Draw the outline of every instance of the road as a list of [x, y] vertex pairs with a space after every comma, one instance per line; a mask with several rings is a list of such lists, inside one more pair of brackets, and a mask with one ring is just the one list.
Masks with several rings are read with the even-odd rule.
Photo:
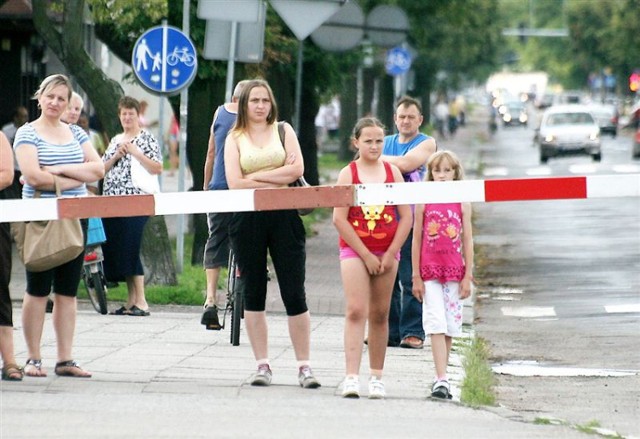
[[[495, 367], [499, 402], [527, 418], [559, 418], [573, 425], [597, 424], [628, 437], [640, 437], [640, 342], [638, 338], [640, 323], [640, 198], [600, 199], [476, 204], [474, 234], [478, 253], [476, 333], [490, 342]], [[487, 143], [480, 146], [481, 179], [501, 178], [640, 173], [640, 162], [631, 159], [629, 134], [603, 138], [602, 163], [595, 163], [588, 157], [569, 157], [552, 160], [546, 165], [540, 165], [538, 149], [532, 145], [533, 127], [501, 128]]]

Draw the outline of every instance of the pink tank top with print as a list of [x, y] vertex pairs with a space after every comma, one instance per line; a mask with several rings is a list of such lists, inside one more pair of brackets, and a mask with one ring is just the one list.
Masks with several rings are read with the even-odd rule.
[[422, 244], [420, 266], [421, 276], [424, 281], [435, 280], [442, 282], [462, 280], [465, 274], [465, 268], [462, 256], [462, 205], [458, 203], [449, 203], [447, 204], [426, 204], [424, 212]]
[[[398, 224], [396, 210], [393, 205], [378, 205], [374, 206], [364, 206], [350, 207], [348, 215], [348, 220], [366, 247], [372, 252], [376, 251], [385, 252], [388, 248], [393, 240]], [[383, 162], [385, 168], [386, 176], [385, 183], [391, 183], [395, 181], [391, 167], [388, 162]], [[355, 162], [351, 162], [350, 166], [353, 184], [361, 184], [358, 175], [357, 167]], [[348, 247], [348, 244], [340, 237], [339, 244], [340, 248]]]

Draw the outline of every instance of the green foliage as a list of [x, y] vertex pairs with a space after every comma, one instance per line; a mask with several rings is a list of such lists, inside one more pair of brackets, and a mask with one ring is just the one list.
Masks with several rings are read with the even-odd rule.
[[461, 401], [471, 406], [495, 405], [496, 399], [493, 388], [495, 383], [493, 372], [488, 362], [489, 356], [489, 349], [485, 341], [480, 337], [474, 337], [466, 347], [462, 355], [463, 359], [462, 363], [465, 371], [465, 376], [462, 384], [461, 393]]
[[578, 0], [531, 0], [524, 2], [520, 0], [499, 0], [500, 10], [499, 28], [517, 27], [520, 22], [537, 29], [549, 29], [568, 28], [570, 37], [529, 37], [523, 46], [515, 37], [505, 38], [506, 43], [500, 52], [503, 58], [509, 53], [516, 54], [518, 62], [509, 67], [515, 71], [526, 71], [539, 70], [548, 72], [553, 82], [557, 82], [567, 89], [586, 88], [589, 73], [601, 73], [603, 69], [609, 68], [617, 77], [622, 89], [627, 89], [623, 84], [634, 68], [640, 67], [640, 35], [638, 31], [637, 16], [633, 11], [640, 11], [640, 0], [602, 0], [597, 2]]

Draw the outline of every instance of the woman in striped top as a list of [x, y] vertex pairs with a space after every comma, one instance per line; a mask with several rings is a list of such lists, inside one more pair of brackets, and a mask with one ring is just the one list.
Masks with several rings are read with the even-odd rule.
[[[37, 190], [42, 198], [56, 198], [55, 187], [56, 183], [63, 196], [86, 196], [86, 183], [101, 179], [104, 175], [104, 166], [81, 127], [64, 123], [61, 119], [67, 108], [73, 92], [69, 79], [65, 75], [57, 74], [46, 77], [35, 94], [41, 113], [37, 119], [20, 127], [17, 131], [13, 146], [25, 182], [22, 195], [23, 199], [33, 198]], [[53, 323], [57, 338], [57, 351], [58, 361], [54, 371], [59, 376], [91, 377], [90, 373], [80, 368], [74, 360], [71, 353], [76, 319], [76, 298], [83, 261], [83, 253], [71, 261], [43, 272], [26, 272], [27, 289], [23, 302], [22, 323], [29, 356], [24, 371], [27, 376], [44, 377], [46, 372], [42, 365], [40, 348], [47, 298], [52, 290], [55, 294], [53, 317]]]

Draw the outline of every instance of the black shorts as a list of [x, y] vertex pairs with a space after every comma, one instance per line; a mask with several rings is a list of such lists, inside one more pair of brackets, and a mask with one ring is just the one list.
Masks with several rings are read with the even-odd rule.
[[[52, 292], [63, 296], [76, 297], [84, 261], [84, 250], [78, 257], [66, 263], [43, 272], [33, 272], [26, 270], [27, 285], [26, 290], [28, 294], [38, 297], [46, 297]], [[85, 244], [88, 221], [84, 218], [81, 222], [84, 235]]]
[[209, 228], [209, 233], [204, 252], [204, 269], [210, 269], [228, 266], [229, 250], [229, 226], [233, 213], [210, 213], [206, 215]]
[[9, 288], [12, 265], [12, 255], [11, 257], [12, 247], [10, 233], [10, 223], [0, 223], [0, 326], [13, 326], [12, 315], [12, 305]]

